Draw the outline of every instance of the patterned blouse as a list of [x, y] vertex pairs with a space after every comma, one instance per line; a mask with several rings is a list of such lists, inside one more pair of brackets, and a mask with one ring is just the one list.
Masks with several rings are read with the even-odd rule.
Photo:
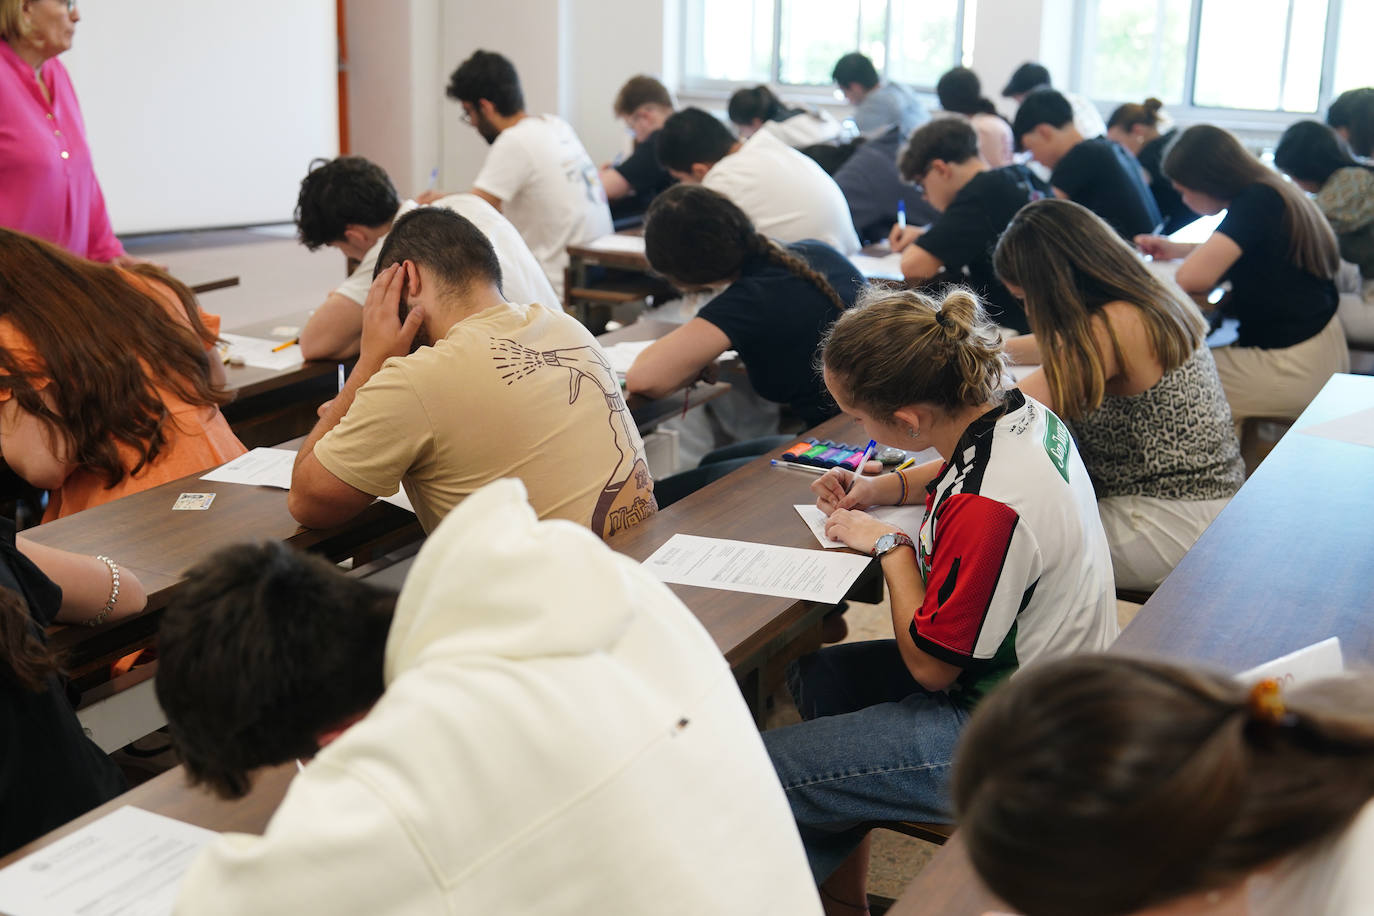
[[1337, 235], [1342, 258], [1358, 266], [1364, 281], [1374, 280], [1374, 170], [1361, 167], [1340, 168], [1331, 175], [1315, 197], [1316, 202]]
[[1149, 390], [1133, 396], [1106, 395], [1096, 411], [1072, 423], [1082, 458], [1092, 478], [1098, 499], [1116, 496], [1141, 496], [1184, 501], [1196, 501], [1229, 498], [1243, 483], [1244, 469], [1231, 416], [1209, 348], [1204, 344], [1185, 362], [1167, 373]]

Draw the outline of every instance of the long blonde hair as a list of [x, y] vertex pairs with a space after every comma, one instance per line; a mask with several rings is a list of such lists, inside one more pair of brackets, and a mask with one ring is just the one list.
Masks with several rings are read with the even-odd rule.
[[1195, 304], [1160, 281], [1102, 218], [1074, 202], [1047, 198], [1027, 205], [1018, 212], [999, 241], [994, 257], [995, 270], [1003, 282], [1024, 289], [1027, 315], [1043, 358], [1043, 366], [1056, 410], [1067, 419], [1077, 419], [1096, 411], [1104, 398], [1107, 379], [1092, 324], [1095, 315], [1105, 323], [1119, 366], [1124, 362], [1117, 338], [1101, 309], [1110, 302], [1123, 301], [1136, 307], [1146, 329], [1152, 351], [1166, 373], [1187, 361], [1206, 338], [1206, 324]]
[[999, 335], [974, 294], [965, 287], [946, 287], [940, 300], [919, 291], [871, 287], [862, 293], [854, 307], [842, 314], [831, 327], [823, 344], [821, 365], [843, 384], [852, 402], [882, 420], [890, 419], [897, 410], [916, 403], [930, 403], [950, 411], [1001, 401], [1006, 364]]
[[1283, 228], [1289, 240], [1289, 259], [1295, 266], [1318, 277], [1332, 279], [1339, 269], [1340, 258], [1337, 240], [1328, 221], [1306, 194], [1248, 152], [1231, 133], [1211, 125], [1196, 125], [1187, 129], [1174, 141], [1165, 154], [1162, 164], [1164, 174], [1179, 185], [1228, 203], [1250, 185], [1263, 184], [1278, 192], [1284, 207]]

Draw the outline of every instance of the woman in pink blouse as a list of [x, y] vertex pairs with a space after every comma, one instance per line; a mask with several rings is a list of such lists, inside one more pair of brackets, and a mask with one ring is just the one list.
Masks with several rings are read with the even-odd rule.
[[68, 73], [56, 56], [70, 48], [79, 14], [74, 0], [0, 0], [0, 225], [51, 241], [77, 254], [97, 261], [134, 262], [114, 235], [88, 147], [81, 113]]

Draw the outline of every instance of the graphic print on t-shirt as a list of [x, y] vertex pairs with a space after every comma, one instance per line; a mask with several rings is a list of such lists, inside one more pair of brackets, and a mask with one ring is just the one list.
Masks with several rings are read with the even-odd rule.
[[614, 445], [619, 456], [597, 501], [589, 527], [605, 539], [644, 520], [657, 510], [652, 490], [652, 480], [645, 461], [635, 453], [633, 443], [637, 435], [633, 419], [621, 393], [617, 376], [598, 347], [584, 346], [536, 351], [507, 338], [491, 339], [493, 357], [508, 386], [540, 370], [565, 369], [569, 372], [568, 405], [576, 403], [581, 393], [584, 379], [596, 387], [605, 402]]

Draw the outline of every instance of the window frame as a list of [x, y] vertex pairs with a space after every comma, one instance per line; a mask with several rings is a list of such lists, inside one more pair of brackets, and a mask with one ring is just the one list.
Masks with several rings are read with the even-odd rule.
[[[726, 96], [752, 80], [736, 80], [705, 77], [689, 73], [687, 38], [692, 28], [691, 17], [701, 10], [701, 0], [682, 0], [680, 12], [679, 85], [683, 94], [700, 97]], [[806, 83], [786, 83], [781, 80], [782, 14], [783, 0], [772, 0], [773, 8], [772, 31], [768, 74], [758, 82], [785, 90], [788, 98], [821, 103], [835, 103], [836, 87], [832, 81], [824, 84]], [[968, 66], [972, 53], [972, 15], [976, 15], [976, 0], [955, 0], [955, 45], [948, 67]], [[884, 53], [883, 66], [878, 68], [880, 80], [888, 82], [892, 44], [892, 5], [897, 0], [885, 0], [883, 19], [884, 27]], [[859, 48], [863, 27], [862, 16], [856, 16], [854, 48]], [[934, 85], [904, 84], [925, 92], [934, 93]]]
[[[1329, 0], [1323, 34], [1322, 62], [1316, 109], [1310, 112], [1279, 109], [1254, 109], [1194, 105], [1203, 0], [1190, 0], [1189, 20], [1181, 103], [1164, 105], [1176, 121], [1187, 123], [1206, 122], [1237, 130], [1266, 131], [1285, 127], [1296, 119], [1308, 117], [1320, 118], [1336, 95], [1334, 85], [1341, 16], [1345, 0]], [[1075, 0], [1071, 83], [1079, 92], [1086, 92], [1085, 82], [1093, 52], [1086, 41], [1094, 0]], [[1118, 99], [1089, 95], [1100, 108], [1106, 109], [1122, 103], [1143, 101], [1135, 98]], [[1289, 0], [1289, 31], [1295, 8], [1303, 0]], [[1286, 70], [1280, 74], [1279, 96], [1281, 100], [1287, 75]], [[1285, 33], [1285, 56], [1291, 35]]]

